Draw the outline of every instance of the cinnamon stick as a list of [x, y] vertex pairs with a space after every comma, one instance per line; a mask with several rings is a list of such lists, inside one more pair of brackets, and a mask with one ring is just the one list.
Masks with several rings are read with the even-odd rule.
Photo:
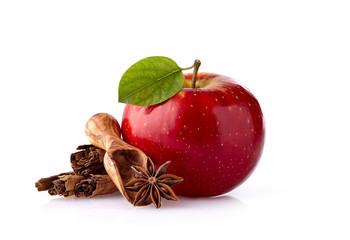
[[103, 160], [105, 153], [105, 151], [92, 145], [81, 145], [77, 147], [78, 152], [71, 153], [70, 160], [73, 171], [59, 174], [46, 178], [42, 178], [34, 184], [39, 191], [47, 191], [51, 195], [58, 195], [66, 197], [72, 196], [81, 197], [91, 197], [108, 194], [118, 191], [118, 189], [107, 174], [103, 164]]
[[58, 195], [66, 197], [69, 197], [74, 195], [78, 197], [93, 197], [99, 195], [104, 195], [113, 193], [119, 190], [117, 188], [107, 174], [95, 175], [86, 175], [84, 176], [78, 175], [73, 172], [68, 172], [41, 179], [34, 184], [39, 191], [43, 191], [47, 190], [50, 195]]
[[113, 193], [119, 190], [117, 188], [115, 185], [107, 174], [103, 175], [95, 175], [91, 174], [89, 178], [86, 179], [81, 181], [77, 184], [76, 183], [75, 192], [75, 196], [78, 197], [93, 197], [99, 195], [104, 195]]
[[53, 182], [54, 188], [55, 191], [52, 191], [51, 194], [49, 189], [49, 194], [54, 195], [61, 195], [65, 197], [67, 197], [71, 196], [75, 194], [75, 187], [79, 182], [85, 178], [84, 176], [80, 176], [75, 174], [73, 174], [69, 175], [59, 176], [59, 179]]
[[50, 177], [44, 178], [42, 178], [35, 183], [35, 187], [36, 187], [38, 191], [43, 191], [51, 189], [53, 186], [54, 188], [53, 182], [59, 179], [60, 176], [69, 175], [74, 173], [71, 172], [66, 172], [68, 173], [63, 173], [55, 175]]
[[81, 145], [77, 147], [77, 152], [71, 154], [70, 160], [71, 162], [71, 166], [74, 172], [78, 175], [101, 174], [107, 174], [103, 164], [103, 160], [105, 153], [105, 151], [92, 145]]

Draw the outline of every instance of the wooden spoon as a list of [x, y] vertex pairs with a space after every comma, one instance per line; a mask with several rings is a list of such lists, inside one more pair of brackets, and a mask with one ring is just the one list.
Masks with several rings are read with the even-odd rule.
[[[125, 142], [121, 138], [120, 128], [119, 124], [115, 118], [109, 114], [105, 113], [98, 113], [93, 116], [86, 122], [85, 133], [89, 141], [95, 146], [105, 150], [106, 152], [104, 159], [104, 166], [108, 174], [123, 196], [131, 203], [133, 203], [137, 193], [125, 190], [125, 184], [134, 179], [134, 175], [130, 166], [139, 166], [146, 169], [147, 155], [141, 150]], [[147, 205], [151, 203], [150, 201], [143, 204], [143, 205]]]

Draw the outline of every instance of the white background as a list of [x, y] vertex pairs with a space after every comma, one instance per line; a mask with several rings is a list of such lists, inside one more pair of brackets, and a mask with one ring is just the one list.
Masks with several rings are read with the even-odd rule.
[[[1, 234], [8, 239], [78, 239], [125, 239], [129, 237], [176, 239], [224, 238], [241, 239], [349, 239], [350, 193], [349, 135], [350, 131], [349, 95], [350, 69], [350, 9], [348, 1], [298, 1], [104, 1], [47, 1], [27, 1], [5, 0], [0, 2], [0, 39], [1, 169]], [[155, 55], [167, 56], [173, 59], [182, 67], [191, 66], [196, 57], [202, 61], [201, 70], [230, 76], [239, 80], [253, 92], [260, 102], [266, 119], [266, 144], [260, 163], [251, 177], [240, 187], [222, 197], [197, 199], [180, 198], [178, 202], [164, 201], [161, 210], [153, 207], [135, 208], [119, 195], [86, 199], [51, 197], [45, 192], [37, 192], [33, 184], [40, 178], [70, 170], [69, 156], [77, 145], [88, 143], [84, 134], [85, 121], [96, 112], [109, 112], [120, 121], [124, 105], [117, 102], [117, 91], [119, 79], [127, 68], [140, 59]]]

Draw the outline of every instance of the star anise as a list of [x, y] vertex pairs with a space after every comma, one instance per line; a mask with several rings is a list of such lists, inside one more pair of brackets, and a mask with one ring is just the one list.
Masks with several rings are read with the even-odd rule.
[[147, 160], [147, 169], [137, 166], [131, 166], [135, 178], [126, 184], [125, 187], [128, 190], [137, 192], [133, 204], [135, 206], [144, 205], [148, 202], [150, 197], [156, 207], [160, 209], [161, 203], [161, 197], [171, 200], [177, 201], [177, 197], [171, 188], [174, 184], [180, 183], [184, 179], [172, 174], [167, 174], [167, 168], [171, 161], [169, 161], [160, 166], [156, 172], [154, 166], [154, 164], [149, 157]]

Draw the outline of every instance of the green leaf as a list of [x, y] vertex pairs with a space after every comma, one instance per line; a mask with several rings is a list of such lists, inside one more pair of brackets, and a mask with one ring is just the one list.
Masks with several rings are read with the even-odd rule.
[[175, 61], [169, 58], [160, 56], [156, 56], [152, 57], [148, 57], [141, 60], [132, 65], [123, 75], [120, 81], [118, 91], [118, 100], [123, 103], [141, 106], [146, 106], [156, 104], [165, 101], [179, 92], [182, 87], [184, 79], [182, 71], [183, 69], [178, 66]]

